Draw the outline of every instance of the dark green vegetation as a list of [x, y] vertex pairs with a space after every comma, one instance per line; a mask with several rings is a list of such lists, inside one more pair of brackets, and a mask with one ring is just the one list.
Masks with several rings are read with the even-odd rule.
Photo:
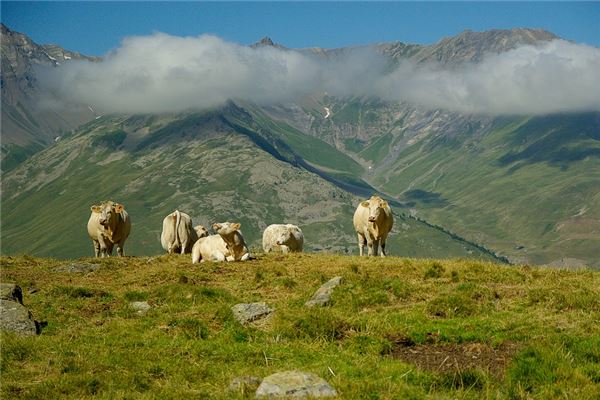
[[[177, 208], [190, 214], [196, 223], [209, 227], [213, 222], [232, 221], [241, 222], [246, 241], [253, 247], [259, 247], [263, 229], [271, 223], [295, 223], [305, 232], [307, 250], [348, 252], [357, 250], [357, 241], [352, 224], [352, 216], [359, 199], [339, 187], [367, 193], [366, 184], [353, 176], [362, 174], [362, 167], [350, 158], [318, 138], [305, 136], [287, 124], [275, 123], [256, 111], [252, 114], [230, 102], [225, 108], [207, 112], [156, 116], [151, 115], [103, 117], [84, 125], [72, 135], [40, 153], [6, 176], [3, 181], [2, 254], [28, 254], [37, 256], [78, 257], [94, 254], [86, 229], [90, 206], [106, 199], [122, 202], [133, 220], [132, 234], [125, 245], [125, 255], [150, 255], [162, 253], [160, 238], [163, 217]], [[470, 257], [492, 261], [491, 254], [449, 234], [407, 217], [397, 208], [396, 224], [388, 247], [390, 254], [425, 257]]]
[[[55, 272], [65, 261], [20, 257], [1, 257], [3, 282], [15, 282], [23, 288], [25, 305], [30, 308], [36, 320], [48, 323], [38, 337], [21, 338], [2, 332], [1, 398], [41, 399], [54, 398], [244, 398], [226, 391], [231, 379], [244, 375], [264, 376], [285, 370], [298, 369], [313, 372], [327, 380], [344, 399], [456, 399], [597, 399], [600, 395], [600, 273], [588, 270], [572, 271], [508, 266], [464, 260], [421, 260], [391, 257], [386, 259], [302, 254], [293, 256], [267, 255], [250, 262], [190, 265], [188, 257], [174, 256], [77, 260], [78, 263], [97, 263], [101, 267], [88, 274]], [[231, 307], [239, 302], [264, 301], [276, 311], [271, 321], [254, 326], [241, 326], [232, 316]], [[331, 307], [308, 309], [303, 304], [323, 282], [335, 276], [342, 276], [345, 282], [335, 290]], [[153, 308], [141, 317], [130, 306], [130, 301], [147, 301]]]

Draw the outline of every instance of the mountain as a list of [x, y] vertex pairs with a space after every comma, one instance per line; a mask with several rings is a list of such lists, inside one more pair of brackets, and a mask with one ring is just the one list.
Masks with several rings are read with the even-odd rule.
[[[600, 269], [600, 162], [600, 114], [589, 113], [518, 117], [470, 115], [367, 97], [339, 97], [317, 94], [294, 103], [263, 106], [237, 101], [209, 111], [154, 115], [106, 115], [62, 134], [62, 139], [29, 159], [2, 176], [2, 251], [8, 254], [22, 252], [63, 257], [83, 256], [92, 252], [85, 230], [89, 206], [108, 197], [123, 202], [134, 217], [134, 234], [126, 246], [132, 254], [159, 254], [159, 237], [162, 218], [176, 208], [191, 213], [197, 223], [206, 224], [224, 219], [239, 220], [251, 246], [259, 246], [261, 230], [269, 223], [285, 221], [299, 224], [306, 232], [308, 249], [347, 252], [357, 250], [350, 218], [359, 199], [378, 193], [390, 200], [397, 217], [390, 247], [391, 254], [424, 257], [447, 257], [504, 258], [512, 262], [574, 266], [586, 264]], [[537, 44], [557, 37], [542, 30], [517, 29], [466, 33], [426, 46], [396, 42], [366, 46], [389, 57], [391, 63], [407, 59], [420, 63], [435, 62], [455, 69], [466, 63], [477, 63], [486, 52], [501, 53], [525, 44]], [[330, 49], [300, 49], [321, 57], [334, 58], [360, 48]], [[266, 37], [255, 46], [279, 46]], [[62, 232], [58, 237], [47, 232]]]
[[2, 77], [1, 81], [2, 155], [2, 171], [10, 170], [29, 156], [49, 145], [58, 137], [95, 117], [94, 113], [84, 105], [72, 105], [67, 108], [51, 102], [41, 103], [42, 96], [46, 94], [40, 87], [37, 79], [36, 68], [40, 66], [51, 67], [75, 60], [99, 61], [98, 59], [84, 56], [79, 53], [65, 50], [55, 45], [38, 45], [25, 35], [11, 30], [3, 24], [0, 24]]
[[[339, 98], [324, 96], [309, 99], [298, 105], [280, 105], [264, 108], [265, 112], [273, 119], [286, 122], [309, 134], [326, 141], [361, 164], [367, 171], [362, 177], [368, 184], [404, 204], [408, 213], [444, 227], [475, 243], [481, 243], [516, 263], [549, 264], [559, 266], [588, 264], [600, 268], [600, 152], [600, 113], [588, 113], [522, 117], [469, 115], [441, 110], [431, 110], [405, 103], [384, 102], [376, 98]], [[429, 46], [409, 45], [394, 43], [375, 45], [378, 51], [393, 58], [445, 64], [457, 69], [464, 63], [478, 62], [484, 54], [505, 52], [522, 45], [538, 44], [558, 37], [544, 30], [515, 29], [484, 32], [467, 31]], [[314, 53], [325, 52], [331, 57], [335, 52], [314, 49]]]
[[[231, 102], [224, 107], [209, 111], [166, 115], [104, 116], [90, 122], [52, 146], [32, 157], [7, 175], [3, 182], [2, 249], [4, 253], [50, 254], [56, 257], [79, 257], [91, 254], [92, 246], [85, 230], [90, 206], [106, 198], [112, 198], [123, 203], [133, 219], [133, 234], [126, 244], [126, 254], [157, 254], [162, 252], [159, 239], [162, 218], [176, 208], [190, 213], [195, 222], [208, 226], [213, 222], [228, 220], [240, 221], [248, 243], [255, 248], [260, 247], [261, 232], [269, 224], [283, 221], [300, 225], [305, 233], [307, 250], [356, 253], [357, 247], [351, 220], [359, 198], [336, 186], [333, 182], [353, 187], [367, 184], [352, 180], [347, 170], [359, 175], [362, 168], [350, 158], [318, 139], [307, 136], [287, 125], [270, 121], [259, 114], [253, 114]], [[439, 229], [396, 212], [396, 224], [388, 247], [391, 254], [422, 257], [442, 254], [491, 260], [496, 258], [488, 252]]]

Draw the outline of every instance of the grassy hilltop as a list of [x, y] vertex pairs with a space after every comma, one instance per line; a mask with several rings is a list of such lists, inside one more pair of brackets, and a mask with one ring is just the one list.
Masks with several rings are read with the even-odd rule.
[[[253, 393], [231, 393], [226, 390], [232, 378], [249, 375], [262, 378], [276, 372], [297, 369], [317, 374], [329, 382], [344, 399], [558, 398], [597, 399], [600, 395], [600, 273], [588, 270], [575, 271], [507, 266], [469, 260], [436, 260], [389, 257], [385, 259], [330, 255], [304, 254], [296, 255], [261, 255], [251, 262], [192, 265], [188, 256], [135, 257], [68, 261], [27, 257], [1, 257], [2, 281], [18, 283], [24, 290], [24, 301], [36, 320], [48, 323], [37, 337], [21, 338], [2, 332], [0, 398], [253, 398]], [[231, 309], [234, 304], [263, 301], [276, 310], [271, 320], [252, 326], [241, 326], [233, 317]], [[322, 283], [337, 275], [345, 280], [334, 292], [331, 306], [307, 309], [304, 304]], [[74, 263], [99, 265], [90, 273], [67, 273], [59, 267]], [[130, 308], [130, 301], [147, 301], [153, 308], [143, 317]]]

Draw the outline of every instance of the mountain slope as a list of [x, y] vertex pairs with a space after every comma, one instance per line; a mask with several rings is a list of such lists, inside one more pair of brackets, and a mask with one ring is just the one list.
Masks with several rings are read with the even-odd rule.
[[[213, 222], [231, 220], [240, 222], [247, 241], [253, 247], [260, 247], [261, 233], [268, 224], [284, 222], [299, 224], [305, 233], [307, 250], [356, 252], [356, 240], [351, 221], [357, 199], [316, 174], [301, 167], [306, 161], [295, 153], [286, 154], [285, 143], [269, 143], [268, 136], [276, 134], [254, 120], [250, 114], [230, 102], [225, 108], [206, 112], [181, 114], [102, 117], [85, 125], [72, 136], [39, 153], [6, 175], [3, 184], [3, 208], [2, 251], [6, 254], [25, 253], [61, 257], [78, 257], [91, 254], [92, 248], [85, 229], [91, 205], [108, 198], [122, 202], [132, 217], [133, 232], [125, 247], [126, 254], [161, 254], [159, 237], [163, 217], [176, 208], [191, 214], [195, 222], [208, 226]], [[390, 253], [417, 256], [446, 255], [492, 259], [485, 251], [412, 219], [398, 215], [395, 233], [391, 236]], [[352, 162], [330, 146], [328, 157]], [[314, 161], [314, 168], [323, 167]]]
[[86, 60], [97, 61], [98, 59], [84, 56], [78, 53], [65, 50], [55, 45], [38, 45], [25, 35], [13, 31], [2, 24], [0, 24], [2, 80], [1, 90], [2, 112], [2, 170], [6, 171], [13, 168], [28, 157], [53, 142], [57, 136], [61, 136], [87, 121], [94, 118], [95, 114], [85, 105], [71, 105], [67, 107], [60, 106], [57, 102], [41, 102], [41, 96], [46, 95], [39, 85], [35, 69], [42, 66], [51, 67], [73, 60]]

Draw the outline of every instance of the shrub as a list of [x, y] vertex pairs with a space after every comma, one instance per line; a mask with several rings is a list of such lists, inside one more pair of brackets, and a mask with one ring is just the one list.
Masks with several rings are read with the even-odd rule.
[[433, 262], [425, 272], [424, 277], [425, 279], [432, 278], [440, 278], [443, 274], [445, 271], [444, 267], [439, 263], [437, 262]]

